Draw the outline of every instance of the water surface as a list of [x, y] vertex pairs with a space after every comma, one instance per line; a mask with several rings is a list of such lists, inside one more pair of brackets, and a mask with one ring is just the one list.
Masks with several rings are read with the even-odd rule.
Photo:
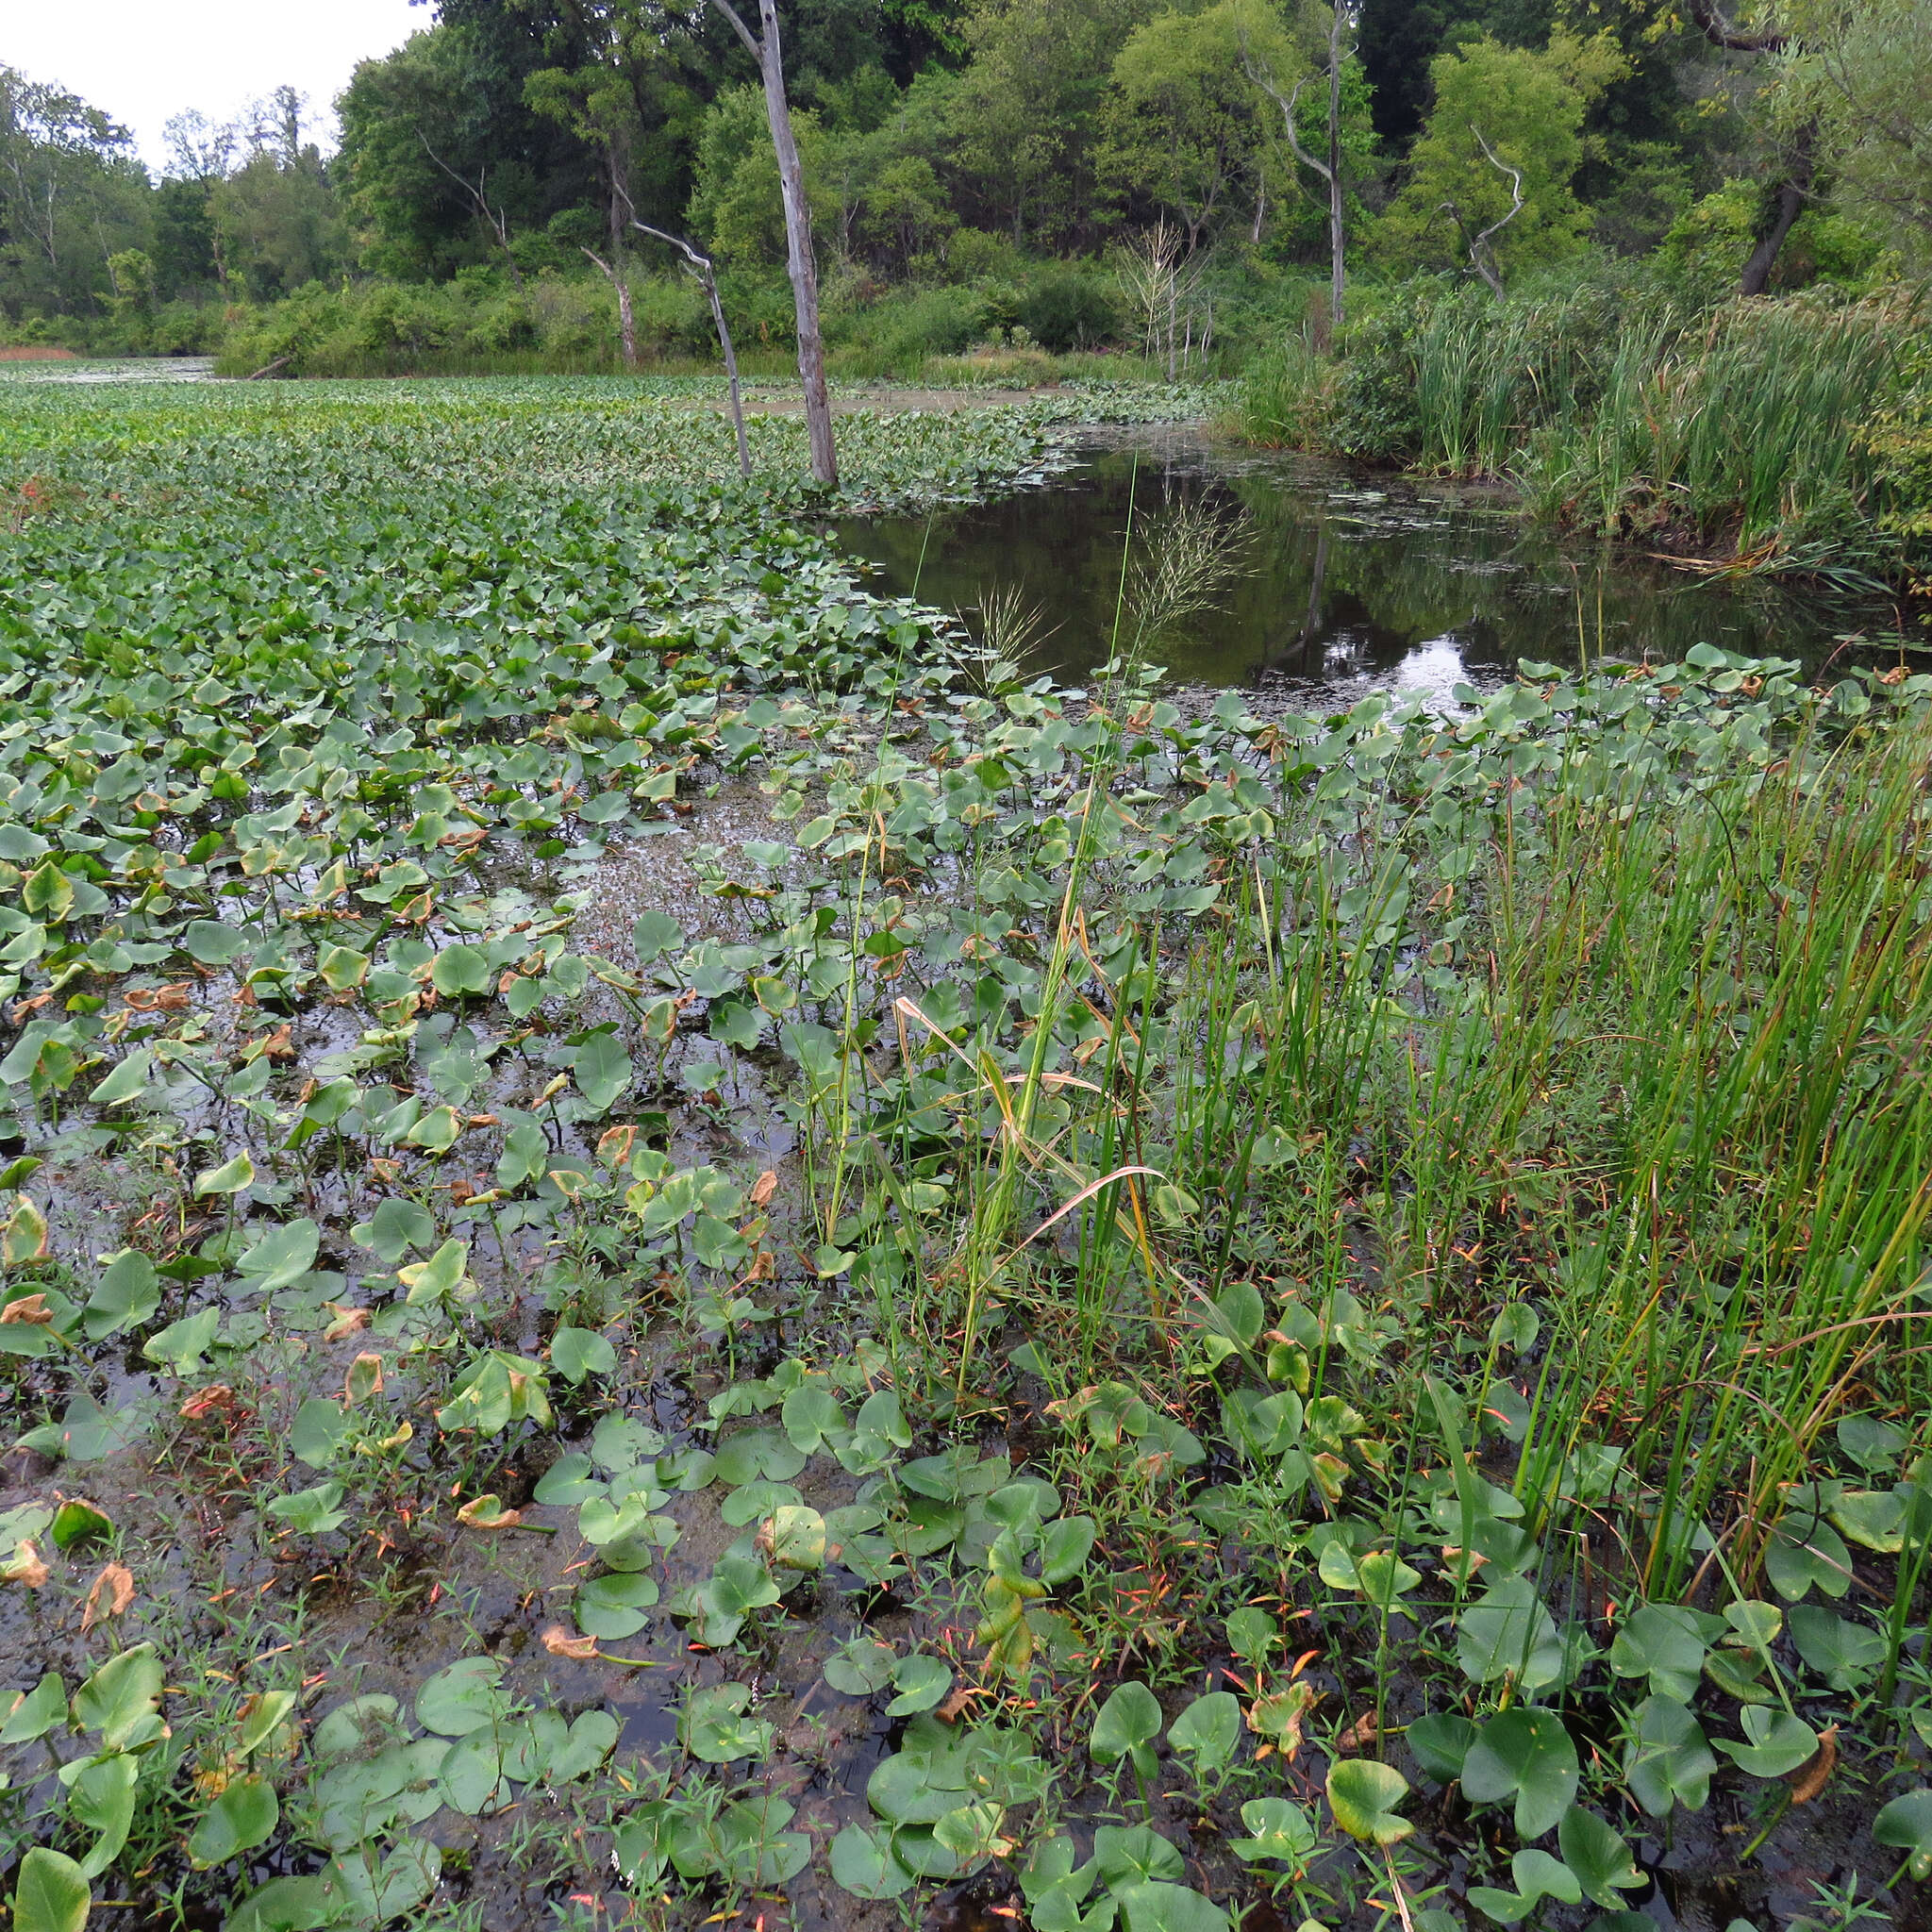
[[1700, 641], [1745, 655], [1796, 657], [1814, 672], [1842, 649], [1841, 636], [1873, 620], [1872, 610], [1761, 583], [1714, 584], [1624, 546], [1564, 544], [1527, 524], [1501, 493], [1423, 484], [1301, 457], [1224, 445], [1192, 427], [1137, 431], [1085, 444], [1079, 462], [1054, 485], [992, 503], [944, 508], [927, 517], [845, 518], [834, 526], [846, 550], [871, 564], [889, 589], [958, 612], [978, 636], [982, 603], [1010, 587], [1038, 613], [1042, 629], [1024, 668], [1079, 684], [1110, 655], [1129, 519], [1141, 540], [1180, 504], [1200, 506], [1237, 548], [1241, 567], [1213, 609], [1175, 628], [1152, 654], [1181, 683], [1273, 689], [1287, 702], [1325, 708], [1349, 705], [1372, 690], [1422, 694], [1447, 704], [1457, 682], [1493, 688], [1527, 658], [1573, 667], [1603, 657], [1674, 661]]

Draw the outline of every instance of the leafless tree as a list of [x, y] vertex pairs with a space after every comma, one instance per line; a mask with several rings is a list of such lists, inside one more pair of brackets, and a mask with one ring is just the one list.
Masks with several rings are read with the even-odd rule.
[[825, 375], [808, 208], [787, 95], [775, 0], [759, 0], [760, 34], [754, 34], [728, 0], [710, 0], [759, 65], [769, 125], [778, 165], [788, 240], [788, 269], [794, 298], [799, 363], [814, 478], [824, 486], [838, 487], [837, 462]]
[[1326, 78], [1328, 87], [1327, 161], [1317, 159], [1301, 143], [1294, 115], [1300, 93], [1310, 76], [1305, 75], [1285, 99], [1268, 75], [1253, 67], [1243, 42], [1242, 61], [1249, 77], [1274, 99], [1283, 112], [1289, 142], [1297, 159], [1324, 180], [1328, 190], [1331, 265], [1331, 319], [1338, 329], [1344, 322], [1345, 250], [1344, 200], [1341, 147], [1341, 69], [1345, 55], [1341, 42], [1349, 11], [1344, 0], [1336, 0], [1332, 7]]
[[1452, 215], [1463, 236], [1474, 266], [1494, 293], [1501, 297], [1505, 291], [1492, 245], [1493, 237], [1520, 212], [1524, 204], [1522, 189], [1523, 170], [1500, 159], [1478, 128], [1472, 123], [1469, 129], [1491, 164], [1511, 179], [1512, 206], [1502, 217], [1472, 237], [1457, 204], [1445, 201], [1441, 207]]
[[615, 138], [607, 142], [605, 159], [608, 191], [608, 260], [586, 245], [581, 251], [606, 276], [612, 286], [618, 301], [622, 359], [626, 370], [635, 370], [639, 364], [632, 294], [623, 258], [626, 225], [634, 218], [634, 208], [625, 183], [628, 157]]
[[715, 278], [713, 262], [682, 239], [632, 218], [631, 226], [681, 251], [689, 270], [697, 277], [708, 297], [726, 370], [730, 406], [735, 427], [739, 463], [741, 475], [749, 479], [752, 472], [742, 408], [739, 373], [733, 345]]

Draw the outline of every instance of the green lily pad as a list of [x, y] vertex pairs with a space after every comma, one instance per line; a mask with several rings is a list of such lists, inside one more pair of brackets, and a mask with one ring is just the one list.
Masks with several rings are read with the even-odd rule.
[[1811, 1727], [1789, 1712], [1751, 1705], [1740, 1711], [1740, 1721], [1746, 1737], [1742, 1742], [1722, 1739], [1714, 1740], [1715, 1748], [1727, 1756], [1749, 1774], [1762, 1778], [1781, 1777], [1811, 1759], [1818, 1747], [1818, 1737]]
[[1496, 1584], [1462, 1613], [1457, 1623], [1457, 1659], [1466, 1674], [1480, 1684], [1510, 1678], [1531, 1690], [1558, 1683], [1565, 1665], [1564, 1649], [1554, 1621], [1526, 1578], [1509, 1575]]
[[1629, 1718], [1624, 1769], [1631, 1792], [1652, 1817], [1666, 1818], [1679, 1801], [1691, 1810], [1701, 1809], [1707, 1800], [1711, 1776], [1718, 1763], [1694, 1715], [1683, 1702], [1658, 1693], [1646, 1700]]
[[1553, 1828], [1574, 1800], [1581, 1775], [1574, 1743], [1557, 1712], [1523, 1707], [1491, 1719], [1481, 1727], [1465, 1758], [1461, 1777], [1463, 1793], [1477, 1804], [1514, 1801], [1514, 1825], [1520, 1838], [1532, 1840]]
[[1908, 1869], [1914, 1880], [1922, 1883], [1932, 1876], [1932, 1790], [1922, 1787], [1893, 1799], [1881, 1808], [1871, 1826], [1875, 1842], [1908, 1853]]

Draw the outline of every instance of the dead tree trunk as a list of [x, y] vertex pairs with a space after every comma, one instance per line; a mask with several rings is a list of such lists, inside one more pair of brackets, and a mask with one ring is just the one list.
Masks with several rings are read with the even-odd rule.
[[775, 0], [759, 0], [760, 34], [754, 36], [728, 0], [711, 0], [758, 63], [763, 82], [769, 125], [777, 160], [787, 229], [788, 270], [793, 291], [799, 362], [814, 479], [833, 489], [838, 485], [837, 462], [825, 375], [808, 208], [787, 95]]
[[748, 479], [752, 472], [742, 408], [740, 379], [734, 348], [716, 283], [712, 261], [680, 238], [633, 219], [632, 226], [680, 250], [691, 272], [696, 276], [707, 293], [726, 370], [729, 400], [735, 429], [741, 475]]
[[621, 353], [624, 365], [627, 371], [637, 369], [637, 356], [634, 313], [628, 282], [618, 262], [608, 261], [587, 246], [581, 250], [611, 283], [618, 300]]
[[1243, 43], [1241, 60], [1250, 79], [1271, 96], [1283, 112], [1288, 140], [1296, 159], [1323, 179], [1328, 190], [1331, 268], [1331, 323], [1337, 330], [1343, 325], [1345, 307], [1345, 244], [1344, 200], [1341, 162], [1341, 31], [1345, 11], [1343, 0], [1337, 0], [1332, 9], [1328, 76], [1329, 95], [1327, 161], [1319, 159], [1302, 145], [1294, 118], [1298, 98], [1309, 76], [1304, 75], [1288, 97], [1282, 96], [1269, 76], [1254, 68]]
[[1806, 125], [1790, 150], [1785, 176], [1776, 189], [1774, 220], [1747, 259], [1740, 277], [1740, 293], [1746, 296], [1763, 293], [1781, 247], [1808, 201], [1813, 175], [1816, 123]]
[[[1785, 174], [1774, 193], [1775, 210], [1772, 224], [1754, 247], [1740, 276], [1740, 294], [1762, 294], [1781, 248], [1810, 196], [1815, 164], [1816, 123], [1804, 126], [1789, 151]], [[1771, 54], [1786, 51], [1791, 44], [1791, 37], [1779, 29], [1750, 31], [1735, 28], [1711, 0], [1688, 0], [1688, 11], [1696, 26], [1713, 45], [1727, 51]]]
[[619, 310], [621, 351], [625, 371], [634, 371], [639, 364], [631, 292], [624, 258], [625, 222], [633, 210], [625, 183], [625, 158], [614, 141], [606, 152], [608, 174], [608, 228], [611, 263], [607, 271], [616, 290]]
[[[1478, 128], [1472, 123], [1470, 130], [1491, 165], [1509, 176], [1512, 192], [1512, 206], [1504, 215], [1478, 233], [1470, 242], [1469, 250], [1473, 263], [1494, 293], [1500, 297], [1504, 294], [1504, 286], [1492, 245], [1492, 238], [1520, 212], [1524, 204], [1522, 189], [1523, 171], [1497, 157]], [[1456, 218], [1460, 225], [1459, 210]]]

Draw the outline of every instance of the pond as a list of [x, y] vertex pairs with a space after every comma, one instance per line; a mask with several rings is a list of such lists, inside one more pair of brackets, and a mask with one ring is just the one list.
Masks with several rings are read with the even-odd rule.
[[1241, 570], [1215, 608], [1169, 633], [1157, 655], [1182, 684], [1252, 688], [1297, 707], [1345, 708], [1374, 689], [1449, 701], [1457, 682], [1491, 689], [1526, 658], [1574, 667], [1582, 657], [1678, 659], [1698, 641], [1745, 655], [1796, 657], [1813, 673], [1843, 649], [1842, 637], [1885, 613], [1763, 583], [1716, 584], [1626, 547], [1565, 545], [1525, 522], [1503, 492], [1364, 473], [1338, 463], [1218, 441], [1198, 425], [1090, 436], [1066, 474], [1043, 490], [913, 517], [847, 518], [834, 525], [841, 543], [891, 590], [958, 613], [977, 636], [983, 603], [1013, 591], [1039, 620], [1027, 670], [1078, 684], [1107, 660], [1120, 591], [1124, 538], [1187, 505], [1210, 515], [1241, 556]]

